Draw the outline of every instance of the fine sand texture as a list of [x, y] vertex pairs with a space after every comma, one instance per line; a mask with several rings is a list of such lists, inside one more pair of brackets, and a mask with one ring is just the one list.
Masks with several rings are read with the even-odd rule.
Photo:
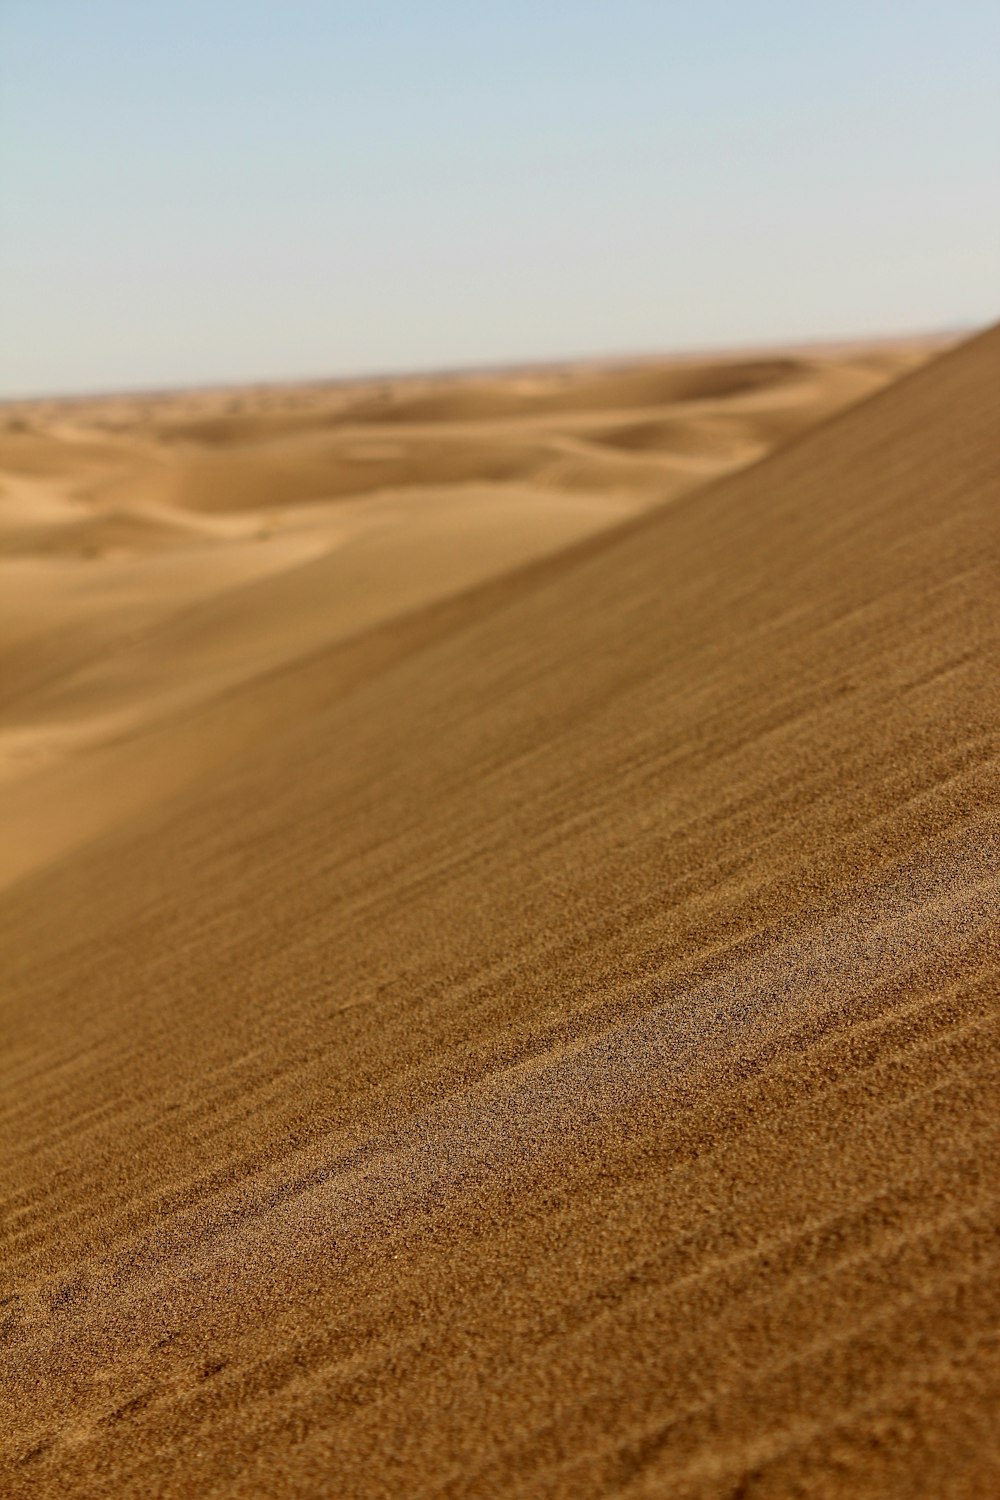
[[16, 1497], [664, 1497], [915, 1497], [978, 1500], [1000, 1493], [1000, 1130], [1000, 330], [941, 353], [913, 345], [180, 396], [27, 403], [0, 412], [3, 997], [0, 1003], [0, 1495]]

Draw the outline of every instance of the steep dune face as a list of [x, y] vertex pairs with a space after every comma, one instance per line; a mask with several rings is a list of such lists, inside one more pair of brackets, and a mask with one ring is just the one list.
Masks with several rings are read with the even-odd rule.
[[991, 333], [936, 362], [757, 465], [578, 547], [247, 679], [140, 743], [141, 761], [218, 747], [155, 801], [10, 889], [0, 904], [8, 977], [4, 1004], [5, 1456], [10, 1492], [94, 1495], [987, 1495], [999, 1482], [997, 1316], [998, 672], [1000, 333]]

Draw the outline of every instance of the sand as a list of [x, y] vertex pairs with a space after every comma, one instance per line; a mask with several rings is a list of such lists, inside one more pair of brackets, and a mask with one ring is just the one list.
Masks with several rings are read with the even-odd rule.
[[986, 1496], [1000, 1489], [997, 1132], [1000, 332], [937, 355], [929, 343], [248, 391], [23, 404], [0, 411], [2, 867], [2, 1476], [4, 1493], [97, 1496]]
[[522, 371], [393, 381], [12, 404], [0, 410], [0, 824], [0, 887], [96, 836], [270, 730], [270, 701], [262, 718], [246, 695], [233, 710], [231, 691], [329, 647], [362, 636], [599, 532], [740, 466], [929, 357], [937, 341], [913, 340], [879, 345]]

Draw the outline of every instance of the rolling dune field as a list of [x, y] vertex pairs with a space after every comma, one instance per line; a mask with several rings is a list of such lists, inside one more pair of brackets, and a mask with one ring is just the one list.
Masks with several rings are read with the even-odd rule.
[[23, 402], [0, 409], [0, 747], [2, 1018], [0, 1492], [13, 1496], [382, 1497], [986, 1497], [1000, 1492], [997, 1011], [1000, 998], [1000, 330], [943, 350], [933, 341], [252, 390]]
[[232, 718], [231, 690], [397, 620], [414, 622], [416, 613], [688, 491], [707, 479], [758, 458], [777, 443], [925, 359], [935, 346], [927, 340], [790, 354], [567, 367], [500, 374], [14, 404], [0, 410], [0, 814], [6, 833], [0, 853], [0, 886], [100, 833], [269, 728], [246, 695]]

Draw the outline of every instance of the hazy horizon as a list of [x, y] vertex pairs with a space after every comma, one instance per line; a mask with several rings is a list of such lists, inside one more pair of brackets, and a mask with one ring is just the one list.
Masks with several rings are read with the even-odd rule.
[[723, 360], [775, 350], [790, 354], [843, 349], [873, 350], [898, 346], [948, 346], [949, 341], [962, 342], [988, 330], [992, 322], [907, 330], [881, 334], [876, 330], [854, 336], [779, 339], [740, 344], [708, 343], [666, 348], [571, 351], [553, 356], [450, 364], [417, 364], [394, 367], [362, 367], [332, 374], [310, 371], [271, 376], [167, 381], [160, 384], [133, 384], [0, 394], [0, 406], [15, 406], [22, 402], [165, 396], [226, 391], [231, 388], [334, 387], [376, 381], [432, 380], [557, 370], [563, 367], [654, 365], [675, 361]]
[[518, 1], [499, 14], [473, 14], [449, 0], [414, 7], [387, 0], [348, 18], [310, 0], [280, 6], [217, 0], [188, 13], [101, 0], [84, 11], [60, 0], [12, 1], [0, 22], [0, 167], [5, 205], [0, 243], [0, 398], [355, 377], [973, 330], [994, 320], [1000, 258], [1000, 113], [997, 69], [1000, 17], [992, 5], [852, 4], [819, 18], [787, 3], [715, 4], [684, 15], [640, 0], [580, 5], [571, 18]]

